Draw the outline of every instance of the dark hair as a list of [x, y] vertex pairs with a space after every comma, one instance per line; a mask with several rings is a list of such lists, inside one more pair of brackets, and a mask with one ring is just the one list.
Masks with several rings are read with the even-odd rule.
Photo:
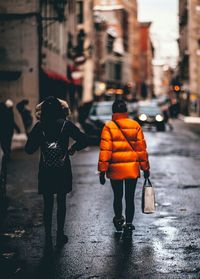
[[121, 100], [115, 100], [112, 106], [112, 112], [115, 113], [122, 113], [127, 112], [127, 107], [125, 101], [120, 99]]
[[63, 112], [62, 107], [58, 99], [52, 96], [50, 96], [46, 98], [42, 104], [41, 109], [41, 122], [46, 122], [44, 123], [55, 121], [58, 119], [63, 118]]

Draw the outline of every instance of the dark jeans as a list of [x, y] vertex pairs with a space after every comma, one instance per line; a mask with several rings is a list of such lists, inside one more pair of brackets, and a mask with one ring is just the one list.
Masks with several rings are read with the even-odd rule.
[[[44, 220], [45, 232], [46, 236], [51, 236], [52, 220], [53, 211], [54, 199], [54, 195], [52, 194], [43, 194], [44, 204], [44, 210], [43, 214]], [[57, 233], [59, 234], [63, 234], [64, 232], [64, 227], [66, 212], [66, 194], [57, 194]]]
[[134, 217], [135, 209], [135, 205], [134, 200], [135, 192], [137, 181], [137, 179], [127, 179], [125, 180], [111, 180], [111, 183], [114, 195], [114, 200], [113, 205], [114, 211], [116, 218], [121, 218], [122, 214], [122, 209], [123, 189], [123, 181], [125, 181], [125, 197], [126, 207], [125, 211], [126, 219], [126, 223], [132, 223]]

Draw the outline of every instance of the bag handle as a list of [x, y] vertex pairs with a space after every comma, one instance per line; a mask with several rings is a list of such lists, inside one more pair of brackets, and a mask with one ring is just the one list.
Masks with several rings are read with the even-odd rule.
[[153, 187], [151, 182], [149, 178], [147, 179], [145, 179], [144, 184], [143, 186], [146, 187], [147, 182], [148, 180], [148, 182], [151, 188], [152, 187]]
[[121, 132], [124, 137], [129, 144], [132, 150], [135, 151], [133, 148], [132, 144], [130, 143], [127, 137], [123, 131], [122, 130], [120, 126], [117, 121], [113, 120], [113, 121]]

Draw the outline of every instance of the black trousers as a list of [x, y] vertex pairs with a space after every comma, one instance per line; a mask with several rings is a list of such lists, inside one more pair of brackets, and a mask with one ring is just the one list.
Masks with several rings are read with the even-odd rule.
[[[52, 223], [52, 219], [54, 202], [54, 194], [43, 194], [44, 206], [43, 216], [44, 220], [45, 232], [46, 236], [51, 236]], [[66, 212], [66, 194], [62, 194], [57, 194], [57, 233], [59, 234], [63, 234], [64, 232], [64, 227]]]
[[122, 209], [123, 189], [123, 182], [125, 181], [125, 201], [126, 207], [125, 209], [126, 223], [132, 223], [134, 217], [135, 209], [135, 205], [134, 201], [136, 185], [137, 183], [137, 179], [125, 179], [127, 180], [111, 180], [111, 184], [113, 191], [114, 195], [114, 199], [113, 206], [116, 219], [117, 218], [121, 218], [122, 214]]

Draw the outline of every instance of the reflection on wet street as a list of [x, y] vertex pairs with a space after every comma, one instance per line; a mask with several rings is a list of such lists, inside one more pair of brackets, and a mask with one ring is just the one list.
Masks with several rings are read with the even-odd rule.
[[[10, 197], [10, 204], [7, 221], [1, 234], [1, 256], [9, 267], [14, 278], [36, 278], [88, 278], [199, 278], [200, 273], [199, 258], [200, 246], [199, 236], [200, 206], [199, 202], [200, 160], [200, 142], [198, 137], [193, 133], [187, 130], [182, 122], [176, 120], [174, 132], [159, 133], [152, 131], [145, 131], [151, 163], [151, 179], [156, 191], [157, 213], [149, 215], [141, 214], [141, 193], [143, 177], [139, 180], [136, 195], [136, 212], [134, 223], [135, 229], [132, 242], [125, 242], [114, 234], [113, 224], [112, 193], [108, 180], [104, 186], [99, 184], [96, 168], [98, 157], [98, 147], [90, 147], [80, 153], [75, 155], [73, 159], [74, 173], [74, 191], [68, 196], [67, 204], [66, 231], [69, 237], [69, 243], [59, 250], [55, 250], [49, 258], [43, 258], [43, 249], [42, 202], [36, 191], [36, 177], [37, 171], [36, 162], [38, 155], [29, 158], [21, 151], [16, 151], [10, 164], [10, 174], [8, 180], [8, 193]], [[18, 169], [24, 169], [25, 173], [20, 174]], [[55, 238], [55, 227], [53, 234]]]

